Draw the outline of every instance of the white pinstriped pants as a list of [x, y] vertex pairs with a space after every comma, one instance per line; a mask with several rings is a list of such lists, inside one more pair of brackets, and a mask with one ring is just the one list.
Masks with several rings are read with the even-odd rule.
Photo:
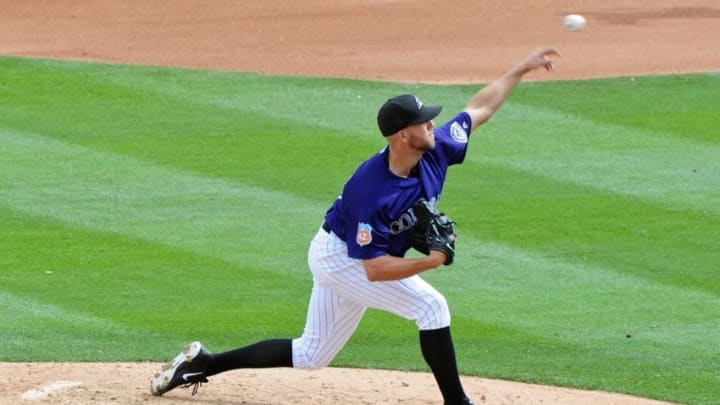
[[305, 327], [302, 336], [292, 341], [293, 367], [304, 369], [317, 369], [328, 365], [349, 339], [356, 329], [366, 309], [373, 308], [387, 311], [409, 320], [414, 320], [420, 330], [432, 330], [450, 326], [450, 314], [446, 300], [437, 290], [417, 275], [396, 281], [369, 282], [366, 276], [362, 260], [348, 258], [346, 243], [332, 233], [320, 229], [312, 241], [308, 252], [308, 263], [313, 276], [313, 286], [309, 303]]

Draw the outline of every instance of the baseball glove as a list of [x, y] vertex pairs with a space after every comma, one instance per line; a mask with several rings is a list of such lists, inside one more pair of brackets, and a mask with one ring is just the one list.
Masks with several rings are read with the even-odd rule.
[[438, 250], [443, 252], [446, 256], [445, 265], [450, 265], [453, 261], [455, 252], [454, 245], [455, 233], [454, 226], [454, 222], [443, 213], [439, 212], [436, 208], [423, 198], [420, 198], [412, 207], [414, 214], [416, 218], [416, 222], [411, 232], [411, 246], [416, 250], [426, 255], [430, 253], [430, 250]]

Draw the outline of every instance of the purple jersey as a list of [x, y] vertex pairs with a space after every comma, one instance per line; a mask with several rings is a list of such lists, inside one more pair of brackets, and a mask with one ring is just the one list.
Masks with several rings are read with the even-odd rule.
[[437, 203], [440, 196], [449, 166], [464, 161], [472, 118], [467, 113], [462, 112], [443, 125], [434, 129], [434, 133], [436, 145], [434, 149], [425, 153], [420, 160], [414, 174], [405, 179], [390, 172], [388, 165], [388, 151], [387, 147], [361, 164], [345, 185], [341, 195], [327, 212], [325, 220], [335, 234], [347, 243], [349, 257], [359, 259], [371, 259], [385, 254], [402, 258], [409, 248], [410, 230], [415, 222], [411, 207], [419, 198], [425, 198], [432, 203]]

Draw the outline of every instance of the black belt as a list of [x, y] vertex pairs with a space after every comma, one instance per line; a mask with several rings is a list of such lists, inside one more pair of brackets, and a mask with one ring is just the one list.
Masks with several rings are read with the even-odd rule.
[[330, 233], [331, 233], [331, 228], [329, 224], [325, 222], [322, 224], [322, 228], [325, 232]]

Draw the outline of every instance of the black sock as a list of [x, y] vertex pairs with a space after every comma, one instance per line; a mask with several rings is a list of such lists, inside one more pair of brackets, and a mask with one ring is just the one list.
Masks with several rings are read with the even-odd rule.
[[420, 342], [423, 355], [427, 363], [431, 369], [444, 399], [445, 404], [462, 404], [467, 399], [461, 384], [457, 368], [454, 347], [449, 327], [433, 330], [420, 330]]
[[248, 368], [292, 367], [292, 344], [290, 339], [273, 339], [258, 342], [249, 346], [217, 354], [213, 354], [208, 362], [206, 375], [209, 376], [233, 369]]

